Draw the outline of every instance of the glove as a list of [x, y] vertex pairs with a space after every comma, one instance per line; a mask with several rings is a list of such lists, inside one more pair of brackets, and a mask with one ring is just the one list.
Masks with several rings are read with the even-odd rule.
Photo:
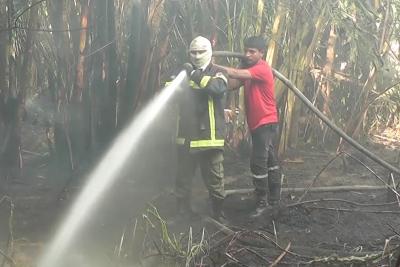
[[196, 69], [198, 70], [194, 70], [191, 74], [190, 77], [192, 81], [197, 82], [195, 83], [200, 84], [201, 80], [203, 77], [202, 71], [200, 69]]
[[182, 67], [183, 69], [183, 71], [184, 69], [189, 77], [193, 71], [193, 67], [192, 64], [187, 62], [188, 63], [184, 63]]

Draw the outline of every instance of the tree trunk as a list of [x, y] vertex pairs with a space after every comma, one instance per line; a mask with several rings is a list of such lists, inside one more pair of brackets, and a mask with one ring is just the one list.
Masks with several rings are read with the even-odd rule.
[[56, 29], [52, 34], [55, 45], [56, 64], [54, 84], [55, 88], [50, 88], [50, 90], [54, 90], [56, 111], [55, 109], [54, 132], [55, 151], [57, 159], [58, 167], [66, 171], [72, 171], [75, 167], [74, 165], [73, 154], [69, 130], [70, 126], [69, 123], [70, 119], [68, 113], [68, 94], [71, 82], [70, 72], [71, 66], [71, 60], [73, 56], [71, 52], [70, 38], [67, 31], [63, 29], [68, 29], [67, 12], [66, 12], [69, 2], [59, 1], [46, 2], [52, 29]]
[[[335, 47], [337, 36], [335, 32], [335, 25], [330, 26], [329, 34], [326, 46], [327, 46], [326, 53], [325, 64], [322, 69], [321, 75], [319, 77], [319, 87], [316, 94], [316, 102], [320, 95], [322, 96], [321, 111], [329, 118], [333, 118], [331, 113], [330, 106], [331, 101], [330, 97], [332, 89], [331, 81], [333, 80], [333, 66], [335, 58]], [[327, 134], [328, 129], [325, 125], [321, 124], [319, 120], [315, 118], [312, 114], [310, 119], [312, 124], [310, 127], [314, 131], [310, 135], [309, 139], [313, 138], [311, 137], [313, 134], [316, 139], [315, 141], [323, 143], [325, 142], [325, 138]]]
[[132, 117], [135, 107], [135, 102], [137, 97], [139, 93], [139, 85], [144, 62], [145, 51], [142, 38], [143, 38], [144, 16], [141, 4], [141, 1], [135, 2], [132, 7], [131, 18], [132, 22], [131, 22], [129, 43], [129, 47], [127, 71], [127, 76], [126, 85], [121, 94], [121, 113], [120, 111], [121, 125], [119, 126], [123, 127], [128, 121]]
[[257, 6], [256, 13], [257, 11], [256, 23], [256, 27], [255, 31], [256, 35], [261, 35], [262, 33], [261, 31], [263, 27], [262, 28], [263, 22], [263, 18], [264, 4], [264, 0], [258, 0], [257, 2]]
[[[5, 94], [6, 99], [12, 92], [15, 88], [15, 77], [16, 61], [14, 53], [11, 52], [16, 49], [15, 48], [15, 47], [13, 35], [13, 31], [9, 29], [8, 34], [8, 45], [7, 49], [8, 49], [7, 55], [8, 69], [7, 67], [8, 73], [7, 72], [8, 86], [8, 91], [6, 95]], [[14, 1], [12, 0], [7, 0], [7, 28], [11, 28], [13, 25], [14, 5]]]
[[[5, 103], [6, 99], [5, 99], [9, 89], [8, 84], [8, 72], [7, 74], [8, 66], [8, 53], [9, 49], [8, 32], [6, 31], [0, 31], [0, 140], [4, 139], [3, 133], [4, 113]], [[0, 25], [6, 25], [3, 27], [8, 27], [8, 17], [5, 0], [0, 0]]]
[[73, 89], [72, 95], [71, 102], [79, 103], [82, 102], [82, 95], [85, 85], [86, 85], [85, 80], [85, 55], [87, 47], [88, 30], [83, 28], [88, 28], [89, 12], [88, 0], [81, 0], [81, 20], [80, 27], [84, 30], [80, 30], [79, 41], [78, 61], [77, 63], [76, 72], [75, 85]]
[[118, 70], [117, 57], [116, 32], [115, 25], [115, 7], [114, 0], [110, 0], [106, 2], [108, 3], [107, 14], [108, 21], [107, 25], [108, 33], [108, 43], [110, 43], [109, 49], [107, 49], [108, 63], [108, 71], [109, 75], [108, 80], [108, 90], [109, 94], [108, 107], [106, 113], [105, 124], [109, 131], [109, 139], [115, 134], [115, 130], [118, 122], [117, 119], [117, 83], [119, 68]]
[[91, 87], [90, 99], [91, 111], [91, 142], [93, 151], [104, 149], [112, 139], [118, 122], [117, 115], [117, 78], [118, 72], [116, 39], [115, 26], [115, 14], [114, 0], [98, 2], [94, 8], [95, 12], [95, 16], [93, 16], [93, 22], [95, 38], [92, 47], [99, 54], [93, 60], [93, 70], [94, 78]]
[[[24, 45], [22, 65], [19, 78], [20, 82], [18, 90], [14, 93], [9, 95], [5, 103], [5, 137], [3, 140], [0, 156], [3, 164], [3, 170], [7, 177], [18, 177], [22, 174], [20, 172], [22, 168], [21, 141], [21, 124], [22, 118], [25, 114], [25, 100], [28, 88], [33, 87], [32, 82], [32, 68], [33, 52], [34, 36], [35, 32], [31, 31], [27, 31]], [[33, 28], [36, 23], [38, 12], [38, 7], [36, 6], [30, 9], [28, 27]]]
[[85, 103], [83, 96], [85, 93], [85, 88], [87, 87], [86, 74], [86, 58], [88, 43], [89, 11], [89, 0], [81, 0], [80, 11], [80, 27], [79, 38], [76, 46], [78, 47], [77, 52], [77, 64], [76, 64], [74, 85], [72, 89], [70, 101], [67, 105], [67, 118], [66, 125], [68, 125], [66, 135], [69, 150], [71, 165], [73, 170], [79, 169], [83, 162], [88, 150], [87, 138], [89, 130], [88, 124], [89, 118]]
[[[307, 22], [299, 15], [292, 23], [292, 31], [289, 31], [290, 36], [289, 53], [294, 53], [293, 55], [289, 54], [288, 59], [285, 63], [288, 69], [288, 78], [292, 81], [300, 88], [304, 90], [305, 80], [310, 64], [313, 59], [313, 54], [323, 31], [325, 24], [325, 17], [326, 3], [322, 2], [320, 6], [314, 7], [317, 9], [315, 23], [310, 25], [307, 19]], [[298, 137], [300, 106], [300, 102], [297, 100], [292, 92], [288, 92], [285, 112], [283, 116], [283, 135], [281, 139], [280, 150], [282, 153], [289, 147], [297, 147]], [[278, 83], [278, 92], [283, 84]]]
[[[368, 69], [366, 69], [365, 73], [367, 77], [366, 81], [361, 89], [359, 96], [352, 110], [352, 116], [350, 116], [346, 122], [346, 132], [350, 136], [354, 138], [358, 136], [360, 132], [366, 116], [370, 103], [369, 99], [370, 93], [373, 89], [377, 78], [378, 72], [377, 65], [372, 62], [367, 65]], [[386, 0], [386, 10], [384, 10], [384, 23], [380, 23], [380, 29], [378, 29], [378, 34], [380, 34], [378, 51], [377, 51], [380, 57], [383, 57], [385, 53], [387, 53], [389, 47], [386, 45], [389, 34], [388, 35], [389, 19], [390, 13], [388, 9], [390, 9], [390, 0]], [[342, 150], [345, 144], [341, 138], [340, 144], [339, 142], [338, 150]]]
[[[283, 5], [283, 1], [278, 1], [277, 8], [277, 10], [273, 24], [272, 30], [271, 37], [269, 41], [267, 53], [266, 58], [267, 62], [273, 67], [277, 65], [278, 54], [279, 50], [278, 44], [283, 38], [282, 34], [284, 33], [284, 27], [286, 11]], [[276, 92], [276, 98], [279, 99], [279, 98], [282, 93], [282, 91], [278, 92]]]
[[161, 29], [165, 29], [165, 26], [161, 27], [162, 19], [162, 15], [164, 11], [164, 0], [160, 0], [154, 1], [154, 0], [150, 2], [148, 7], [147, 24], [144, 38], [149, 40], [148, 42], [152, 44], [150, 49], [145, 49], [148, 50], [145, 62], [145, 66], [148, 66], [148, 68], [144, 68], [139, 86], [140, 85], [141, 90], [139, 91], [142, 92], [136, 102], [136, 104], [142, 104], [147, 101], [153, 96], [155, 91], [160, 87], [159, 80], [160, 66], [162, 58], [163, 58], [162, 51], [167, 44], [168, 40], [168, 36], [165, 36], [163, 39], [159, 37], [165, 34], [161, 34]]
[[[321, 91], [323, 96], [323, 105], [322, 110], [327, 117], [333, 119], [330, 108], [330, 104], [331, 100], [330, 98], [331, 94], [331, 89], [332, 91], [331, 85], [333, 66], [335, 58], [335, 47], [337, 36], [335, 32], [335, 26], [331, 25], [330, 33], [329, 37], [328, 44], [326, 59], [326, 63], [323, 69], [326, 78]], [[325, 127], [326, 131], [327, 129], [325, 125]], [[325, 142], [325, 140], [322, 141]]]

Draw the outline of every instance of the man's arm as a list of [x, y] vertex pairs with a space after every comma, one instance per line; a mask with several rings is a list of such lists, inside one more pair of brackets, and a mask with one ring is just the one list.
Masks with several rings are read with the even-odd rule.
[[239, 79], [251, 79], [252, 77], [252, 76], [249, 70], [245, 69], [241, 69], [233, 68], [219, 65], [215, 65], [225, 70], [229, 76], [230, 78]]
[[233, 90], [239, 89], [242, 85], [243, 87], [243, 82], [241, 80], [230, 78], [228, 78], [228, 89]]

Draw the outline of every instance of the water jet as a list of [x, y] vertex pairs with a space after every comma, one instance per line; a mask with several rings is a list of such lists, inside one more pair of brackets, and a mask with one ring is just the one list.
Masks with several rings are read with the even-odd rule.
[[185, 71], [181, 71], [175, 79], [167, 86], [152, 100], [140, 112], [115, 140], [110, 147], [110, 148], [101, 159], [98, 164], [87, 177], [87, 182], [63, 220], [55, 235], [39, 260], [38, 267], [51, 267], [58, 266], [70, 244], [73, 239], [78, 233], [88, 218], [95, 210], [99, 203], [98, 199], [118, 178], [120, 172], [126, 164], [129, 157], [135, 152], [134, 149], [151, 125], [153, 121], [160, 113], [172, 97], [176, 91], [183, 87], [188, 86], [188, 79]]

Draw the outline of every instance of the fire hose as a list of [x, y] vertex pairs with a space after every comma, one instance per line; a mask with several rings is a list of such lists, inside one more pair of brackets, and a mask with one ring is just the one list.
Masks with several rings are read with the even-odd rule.
[[[306, 106], [308, 108], [329, 127], [337, 134], [359, 151], [375, 162], [392, 172], [400, 175], [400, 169], [392, 165], [379, 157], [364, 147], [348, 135], [325, 116], [321, 111], [317, 109], [299, 89], [288, 79], [282, 74], [275, 69], [272, 68], [273, 74], [287, 86]], [[212, 56], [219, 57], [229, 57], [244, 58], [244, 55], [240, 53], [227, 51], [214, 51]]]

